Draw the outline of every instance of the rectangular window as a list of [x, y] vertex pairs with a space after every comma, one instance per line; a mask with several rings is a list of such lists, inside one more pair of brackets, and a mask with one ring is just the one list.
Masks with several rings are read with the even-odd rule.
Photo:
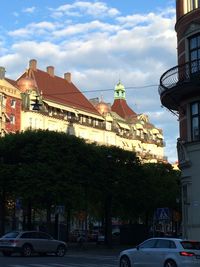
[[5, 96], [3, 96], [2, 105], [3, 107], [7, 107], [6, 106], [7, 97]]
[[189, 40], [189, 53], [190, 67], [191, 73], [195, 73], [200, 71], [200, 35], [193, 35]]
[[16, 100], [12, 99], [11, 100], [11, 107], [14, 108], [16, 107]]
[[191, 104], [191, 131], [192, 141], [199, 141], [200, 139], [200, 102], [196, 102]]
[[11, 124], [15, 124], [15, 117], [12, 113], [10, 116], [10, 122]]

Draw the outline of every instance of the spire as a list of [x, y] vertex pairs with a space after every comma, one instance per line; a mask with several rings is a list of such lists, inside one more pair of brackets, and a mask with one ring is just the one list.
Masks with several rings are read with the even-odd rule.
[[125, 92], [125, 88], [123, 84], [122, 84], [120, 80], [119, 80], [118, 84], [115, 86], [114, 99], [122, 99], [126, 100]]

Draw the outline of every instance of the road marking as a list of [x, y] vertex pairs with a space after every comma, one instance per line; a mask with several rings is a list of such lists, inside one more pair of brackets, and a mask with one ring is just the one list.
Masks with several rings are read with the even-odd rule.
[[[84, 264], [74, 263], [75, 264], [71, 263], [66, 265], [62, 264], [46, 263], [48, 264], [36, 264], [20, 265], [7, 265], [10, 267], [32, 267], [30, 266], [35, 267], [85, 267], [85, 265]], [[113, 264], [104, 264], [100, 266], [103, 267], [114, 267], [117, 265]], [[87, 267], [99, 267], [100, 265], [98, 264], [88, 264], [87, 262]]]
[[[7, 265], [10, 267], [85, 267], [85, 264], [83, 263], [70, 263], [64, 264], [54, 263], [36, 264], [37, 263], [33, 264], [29, 263], [31, 264], [21, 265], [15, 265], [17, 264]], [[100, 259], [93, 256], [94, 257], [86, 257], [92, 259], [96, 259], [99, 263], [99, 264], [95, 263], [87, 263], [87, 267], [116, 267], [116, 257], [113, 261], [113, 264], [102, 264], [100, 263], [101, 261]], [[108, 256], [104, 258], [110, 258], [112, 257]], [[113, 256], [112, 259], [114, 258]]]

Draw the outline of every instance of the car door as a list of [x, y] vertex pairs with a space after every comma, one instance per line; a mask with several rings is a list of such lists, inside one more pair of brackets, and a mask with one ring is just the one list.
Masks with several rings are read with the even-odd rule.
[[33, 232], [29, 231], [31, 232], [26, 232], [21, 235], [20, 240], [21, 246], [23, 246], [25, 244], [30, 244], [35, 252], [36, 250], [37, 252], [37, 239], [36, 239], [37, 237], [35, 232]]
[[53, 242], [53, 238], [49, 235], [43, 232], [38, 232], [38, 243], [39, 251], [42, 252], [50, 252], [55, 251], [55, 242]]
[[143, 243], [138, 246], [137, 247], [136, 251], [134, 251], [132, 262], [133, 260], [133, 263], [134, 267], [157, 267], [159, 266], [155, 264], [155, 260], [154, 260], [153, 256], [155, 253], [155, 245], [157, 240], [155, 239], [150, 239], [143, 242]]
[[155, 259], [157, 263], [158, 261], [159, 265], [157, 266], [163, 267], [165, 260], [166, 256], [170, 254], [171, 256], [172, 254], [176, 248], [176, 245], [174, 241], [173, 240], [165, 239], [161, 239], [163, 238], [159, 239], [158, 240], [156, 244], [156, 248], [157, 254], [156, 252]]

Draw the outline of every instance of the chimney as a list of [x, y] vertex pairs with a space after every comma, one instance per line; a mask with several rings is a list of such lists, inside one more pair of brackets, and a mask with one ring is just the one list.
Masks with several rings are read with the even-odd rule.
[[68, 81], [70, 84], [71, 82], [71, 73], [69, 72], [65, 73], [64, 74], [64, 79]]
[[29, 62], [29, 68], [33, 70], [34, 71], [38, 70], [37, 69], [37, 60], [33, 59], [32, 58]]
[[47, 73], [51, 76], [54, 77], [54, 67], [53, 66], [49, 66], [45, 69], [47, 69]]
[[4, 79], [5, 77], [5, 72], [6, 72], [4, 67], [0, 67], [0, 79]]

